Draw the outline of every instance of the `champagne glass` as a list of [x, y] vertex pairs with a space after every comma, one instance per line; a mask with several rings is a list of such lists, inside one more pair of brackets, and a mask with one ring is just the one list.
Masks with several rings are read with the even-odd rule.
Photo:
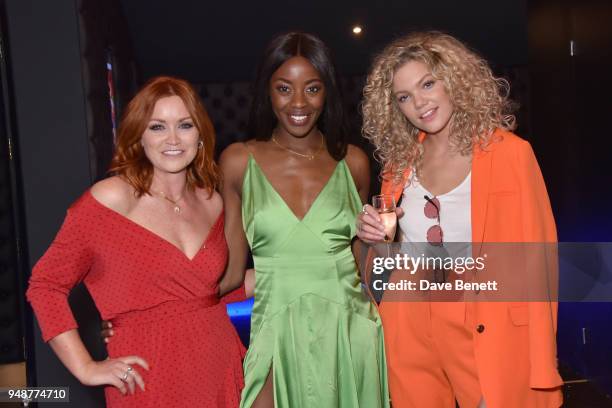
[[393, 242], [396, 232], [397, 216], [395, 210], [396, 209], [394, 197], [389, 194], [383, 194], [379, 195], [372, 196], [372, 205], [378, 212], [383, 225], [385, 234], [384, 241], [388, 243]]

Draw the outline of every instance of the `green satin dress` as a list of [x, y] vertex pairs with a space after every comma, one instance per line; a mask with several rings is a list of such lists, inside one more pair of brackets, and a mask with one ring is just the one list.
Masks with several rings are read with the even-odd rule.
[[361, 208], [361, 201], [344, 159], [338, 163], [332, 175], [302, 220], [298, 219], [269, 182], [251, 154], [244, 177], [242, 192], [242, 213], [244, 228], [253, 254], [256, 273], [255, 299], [251, 320], [250, 344], [244, 363], [245, 385], [240, 406], [249, 408], [255, 400], [273, 368], [275, 408], [359, 408], [389, 407], [384, 342], [381, 321], [375, 307], [362, 292], [355, 262], [350, 247], [350, 242], [355, 233], [355, 219]]

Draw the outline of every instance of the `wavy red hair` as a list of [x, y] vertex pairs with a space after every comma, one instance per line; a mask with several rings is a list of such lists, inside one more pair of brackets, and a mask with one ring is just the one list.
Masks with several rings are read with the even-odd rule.
[[150, 119], [157, 101], [162, 98], [172, 96], [177, 96], [181, 98], [190, 114], [203, 145], [198, 151], [196, 156], [187, 168], [187, 187], [191, 189], [200, 188], [207, 189], [210, 195], [219, 186], [220, 178], [218, 170], [213, 158], [215, 142], [215, 132], [211, 121], [205, 109], [193, 87], [186, 81], [174, 77], [160, 76], [149, 80], [128, 104], [122, 117], [118, 130], [117, 143], [109, 171], [113, 174], [122, 177], [135, 189], [137, 196], [149, 194], [153, 173], [152, 165], [145, 155], [144, 150], [141, 144], [141, 139]]

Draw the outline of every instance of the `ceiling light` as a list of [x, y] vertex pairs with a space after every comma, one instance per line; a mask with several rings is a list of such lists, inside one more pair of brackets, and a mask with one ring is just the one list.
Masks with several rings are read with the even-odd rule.
[[362, 27], [358, 25], [357, 25], [352, 28], [352, 30], [353, 34], [358, 35], [360, 35], [362, 32]]

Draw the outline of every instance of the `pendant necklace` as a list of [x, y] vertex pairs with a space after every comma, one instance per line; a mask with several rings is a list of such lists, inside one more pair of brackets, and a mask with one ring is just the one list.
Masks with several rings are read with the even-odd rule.
[[324, 142], [324, 138], [322, 134], [321, 137], [321, 143], [317, 150], [310, 154], [306, 154], [295, 151], [291, 149], [280, 144], [276, 139], [274, 133], [271, 138], [274, 143], [279, 147], [282, 149], [287, 151], [295, 155], [305, 158], [310, 161], [312, 161], [315, 157], [321, 150], [323, 147]]
[[174, 212], [179, 216], [181, 212], [181, 208], [178, 203], [183, 197], [183, 195], [181, 195], [178, 199], [174, 200], [168, 197], [165, 193], [160, 191], [161, 192], [155, 192], [160, 196], [172, 204]]

